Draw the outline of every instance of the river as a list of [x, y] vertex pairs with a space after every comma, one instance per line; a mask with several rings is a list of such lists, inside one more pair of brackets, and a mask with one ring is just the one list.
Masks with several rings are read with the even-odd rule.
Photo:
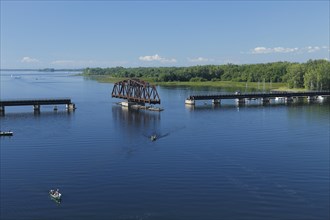
[[[1, 211], [0, 216], [2, 220], [33, 219], [98, 219], [131, 220], [139, 219], [180, 220], [221, 219], [232, 220], [324, 220], [329, 218], [329, 101], [311, 103], [271, 104], [265, 106], [253, 103], [240, 106], [229, 100], [218, 106], [213, 106], [211, 102], [199, 102], [193, 107], [185, 106], [184, 101], [189, 95], [215, 93], [221, 89], [182, 87], [157, 87], [164, 111], [156, 112], [129, 110], [115, 104], [122, 100], [111, 98], [113, 84], [101, 83], [65, 72], [1, 71], [1, 99], [70, 97], [77, 107], [76, 111], [68, 113], [62, 105], [55, 113], [52, 106], [42, 106], [39, 114], [34, 113], [32, 107], [6, 107], [6, 114], [0, 118], [1, 130], [13, 130], [13, 137], [1, 137]], [[59, 205], [49, 198], [48, 191], [57, 188], [61, 190], [63, 197]], [[148, 136], [155, 134], [160, 138], [152, 142]]]

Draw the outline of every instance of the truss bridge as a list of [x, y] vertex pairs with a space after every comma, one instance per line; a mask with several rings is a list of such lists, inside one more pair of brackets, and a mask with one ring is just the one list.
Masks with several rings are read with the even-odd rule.
[[130, 102], [143, 103], [156, 104], [160, 104], [161, 101], [155, 86], [149, 83], [139, 79], [127, 79], [122, 81], [115, 83], [112, 91], [112, 97], [117, 98], [125, 99], [129, 101]]

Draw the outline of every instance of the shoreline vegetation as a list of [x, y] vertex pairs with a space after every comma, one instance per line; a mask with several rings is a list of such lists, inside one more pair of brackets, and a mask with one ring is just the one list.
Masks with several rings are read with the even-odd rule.
[[[267, 83], [263, 84], [262, 82], [244, 82], [222, 81], [211, 81], [195, 82], [187, 81], [179, 82], [181, 81], [162, 82], [158, 82], [151, 78], [138, 78], [140, 79], [154, 84], [158, 86], [168, 86], [177, 87], [181, 86], [198, 87], [203, 87], [226, 88], [236, 88], [242, 90], [246, 89], [250, 91], [251, 90], [255, 90], [257, 91], [262, 90], [285, 91], [306, 91], [306, 89], [302, 88], [289, 89], [286, 83]], [[88, 79], [95, 80], [101, 83], [114, 83], [129, 78], [127, 77], [115, 77], [104, 75], [90, 75], [84, 76]]]
[[123, 80], [129, 78], [138, 78], [162, 86], [196, 86], [219, 87], [229, 87], [250, 90], [268, 90], [291, 91], [320, 90], [330, 90], [330, 62], [326, 60], [310, 60], [305, 63], [278, 62], [270, 63], [235, 65], [237, 64], [214, 65], [194, 66], [186, 67], [142, 67], [126, 68], [122, 67], [102, 68], [86, 68], [81, 72], [84, 77], [104, 83], [111, 83]]

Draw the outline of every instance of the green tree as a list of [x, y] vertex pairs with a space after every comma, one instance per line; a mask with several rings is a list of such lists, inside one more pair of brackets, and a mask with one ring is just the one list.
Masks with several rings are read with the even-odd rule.
[[304, 86], [304, 77], [305, 71], [304, 67], [300, 64], [296, 64], [298, 63], [290, 65], [287, 69], [286, 79], [289, 88], [303, 88]]
[[330, 62], [325, 60], [317, 60], [315, 61], [308, 61], [306, 64], [307, 71], [304, 77], [304, 82], [305, 88], [307, 88], [313, 90], [329, 90], [330, 88]]

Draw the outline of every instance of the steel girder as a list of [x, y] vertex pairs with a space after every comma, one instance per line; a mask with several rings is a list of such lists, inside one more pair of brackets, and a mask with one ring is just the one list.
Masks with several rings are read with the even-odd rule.
[[141, 103], [160, 104], [160, 98], [157, 91], [155, 86], [150, 84], [149, 83], [142, 80], [136, 79], [127, 79], [122, 81], [115, 83], [112, 91], [112, 97], [126, 99], [129, 101]]

